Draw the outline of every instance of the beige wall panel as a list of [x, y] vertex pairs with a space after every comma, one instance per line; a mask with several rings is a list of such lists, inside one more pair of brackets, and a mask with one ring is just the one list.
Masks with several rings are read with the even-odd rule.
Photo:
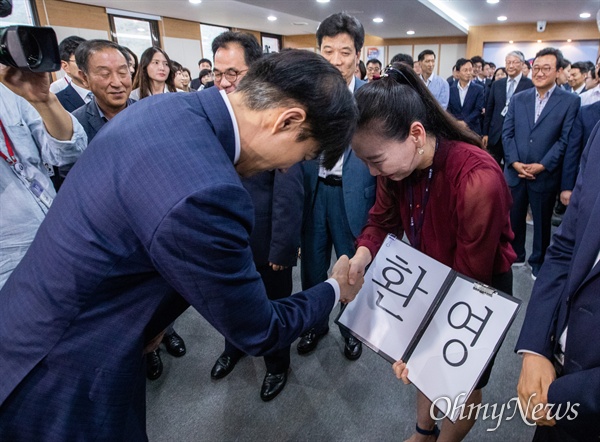
[[413, 45], [392, 45], [388, 47], [386, 63], [388, 65], [392, 57], [399, 53], [402, 53], [407, 54], [412, 56], [413, 49]]
[[36, 3], [40, 19], [44, 25], [78, 28], [84, 27], [88, 29], [103, 30], [109, 33], [110, 29], [107, 13], [106, 15], [105, 8], [55, 0], [38, 0]]
[[197, 22], [169, 18], [167, 17], [163, 17], [163, 25], [160, 32], [164, 32], [163, 37], [169, 37], [195, 40], [200, 41], [200, 30]]
[[456, 62], [460, 58], [464, 58], [466, 54], [466, 43], [461, 44], [444, 44], [440, 45], [440, 53], [438, 57], [438, 74], [444, 78], [446, 78], [452, 74], [452, 68]]

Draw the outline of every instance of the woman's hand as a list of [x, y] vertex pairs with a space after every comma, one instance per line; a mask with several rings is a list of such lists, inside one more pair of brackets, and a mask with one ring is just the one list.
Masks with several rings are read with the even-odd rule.
[[405, 363], [401, 360], [398, 360], [398, 361], [394, 363], [392, 367], [397, 378], [401, 380], [406, 385], [411, 384], [411, 382], [408, 378], [408, 374], [409, 372], [407, 368]]
[[364, 276], [366, 267], [371, 261], [372, 258], [369, 249], [361, 245], [357, 250], [353, 258], [349, 262], [350, 266], [349, 267], [348, 279], [350, 285], [354, 285], [357, 281], [361, 281]]

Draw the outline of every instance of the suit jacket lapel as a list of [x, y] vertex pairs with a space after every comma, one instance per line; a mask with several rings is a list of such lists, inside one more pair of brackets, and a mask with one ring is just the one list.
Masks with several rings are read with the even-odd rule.
[[213, 87], [196, 94], [203, 109], [203, 112], [214, 130], [216, 135], [223, 147], [229, 157], [233, 162], [235, 154], [235, 137], [233, 123], [228, 108], [216, 87]]
[[86, 112], [89, 116], [88, 121], [90, 125], [97, 133], [102, 127], [105, 123], [99, 113], [97, 105], [94, 98], [87, 106]]
[[532, 129], [535, 124], [535, 99], [536, 101], [535, 88], [532, 93], [523, 92], [529, 94], [525, 102], [526, 111], [527, 117], [529, 124], [529, 128]]
[[[555, 89], [550, 97], [538, 119], [535, 125], [539, 125], [542, 120], [547, 116], [558, 103], [560, 100], [560, 92], [557, 87]], [[534, 102], [534, 113], [535, 111], [535, 100]], [[537, 97], [534, 98], [537, 99]]]

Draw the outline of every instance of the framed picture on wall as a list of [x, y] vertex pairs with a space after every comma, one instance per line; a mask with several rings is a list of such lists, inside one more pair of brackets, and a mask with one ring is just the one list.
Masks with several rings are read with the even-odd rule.
[[281, 37], [277, 35], [269, 34], [262, 33], [261, 36], [263, 53], [267, 53], [278, 52], [280, 51], [281, 43]]
[[385, 59], [385, 46], [364, 46], [364, 63], [371, 59], [378, 59], [383, 63]]

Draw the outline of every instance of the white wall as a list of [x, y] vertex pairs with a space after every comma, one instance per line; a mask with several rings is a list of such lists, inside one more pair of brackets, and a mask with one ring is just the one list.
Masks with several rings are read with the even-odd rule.
[[389, 46], [388, 47], [388, 56], [386, 62], [386, 64], [390, 64], [389, 63], [394, 56], [400, 53], [407, 54], [412, 56], [413, 50], [413, 45], [391, 45]]
[[565, 57], [573, 63], [580, 61], [591, 61], [595, 63], [598, 56], [599, 44], [598, 40], [589, 40], [568, 43], [564, 41], [551, 41], [539, 43], [525, 42], [517, 42], [513, 44], [505, 43], [484, 43], [483, 58], [487, 61], [492, 61], [499, 67], [505, 65], [505, 55], [514, 50], [519, 50], [524, 53], [526, 59], [533, 59], [536, 53], [540, 50], [547, 47], [554, 47], [560, 49]]
[[459, 58], [464, 58], [466, 54], [466, 44], [442, 44], [440, 49], [440, 53], [438, 59], [438, 68], [437, 73], [444, 78], [449, 77], [452, 73], [452, 68], [456, 63]]
[[190, 70], [192, 74], [192, 78], [196, 78], [199, 74], [198, 65], [198, 61], [202, 58], [201, 45], [200, 41], [195, 39], [188, 39], [169, 37], [163, 37], [163, 48], [168, 55], [170, 59], [174, 60]]

